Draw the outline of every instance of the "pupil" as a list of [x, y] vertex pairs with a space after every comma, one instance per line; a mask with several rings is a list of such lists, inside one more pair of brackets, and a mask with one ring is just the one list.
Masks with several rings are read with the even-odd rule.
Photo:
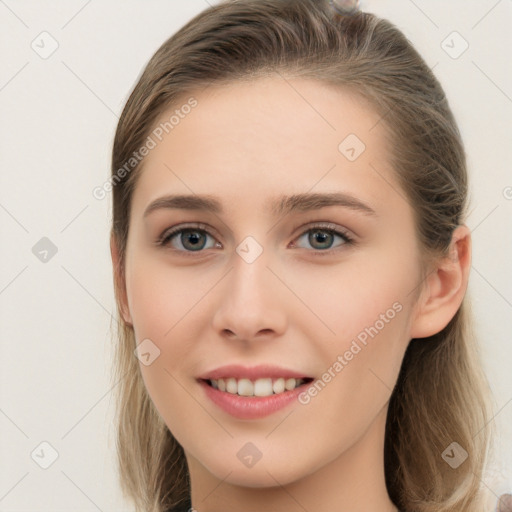
[[[201, 246], [198, 245], [199, 239], [203, 235], [196, 231], [188, 231], [190, 232], [185, 232], [183, 233], [182, 242], [184, 247], [186, 248], [191, 248], [191, 249], [195, 250], [203, 248], [204, 244]], [[188, 247], [187, 246], [187, 244], [192, 244]]]
[[[325, 231], [313, 231], [310, 235], [310, 243], [314, 246], [315, 242], [320, 242], [320, 244], [325, 244], [327, 239], [327, 242], [332, 242], [331, 238], [332, 234]], [[330, 243], [327, 243], [327, 247], [331, 245]], [[322, 246], [321, 248], [326, 248]]]

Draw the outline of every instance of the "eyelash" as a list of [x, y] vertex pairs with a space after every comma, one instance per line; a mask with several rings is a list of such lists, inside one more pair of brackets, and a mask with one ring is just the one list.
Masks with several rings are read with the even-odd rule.
[[[318, 249], [311, 249], [315, 256], [327, 255], [331, 254], [347, 245], [355, 245], [355, 240], [349, 235], [347, 231], [342, 229], [331, 223], [314, 223], [296, 237], [296, 240], [309, 232], [317, 230], [340, 236], [343, 239], [344, 243], [334, 248], [324, 250]], [[173, 238], [184, 231], [193, 230], [207, 234], [213, 237], [205, 224], [194, 224], [192, 225], [183, 225], [177, 226], [166, 231], [161, 235], [157, 241], [157, 245], [163, 247], [167, 247]], [[180, 253], [185, 253], [191, 256], [195, 253], [200, 253], [205, 250], [191, 251], [176, 249], [172, 249]]]

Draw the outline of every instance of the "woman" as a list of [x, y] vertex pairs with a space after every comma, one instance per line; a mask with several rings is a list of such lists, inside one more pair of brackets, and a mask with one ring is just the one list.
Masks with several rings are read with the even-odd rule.
[[466, 224], [467, 175], [463, 144], [443, 90], [427, 65], [397, 28], [373, 15], [315, 0], [237, 0], [207, 8], [161, 46], [146, 67], [125, 106], [115, 135], [112, 164], [113, 220], [111, 243], [120, 326], [117, 351], [119, 468], [124, 491], [141, 511], [195, 510], [199, 512], [337, 510], [363, 511], [481, 512], [484, 503], [480, 485], [489, 445], [489, 389], [476, 354], [465, 297], [471, 260], [471, 236]]

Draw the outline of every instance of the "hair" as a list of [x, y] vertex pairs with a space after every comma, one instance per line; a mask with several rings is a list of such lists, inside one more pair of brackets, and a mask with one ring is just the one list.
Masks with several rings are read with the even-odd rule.
[[[464, 222], [467, 207], [468, 185], [465, 151], [457, 125], [440, 83], [403, 33], [388, 21], [359, 10], [352, 12], [335, 10], [330, 2], [314, 0], [232, 0], [205, 9], [162, 44], [147, 64], [126, 103], [115, 133], [112, 160], [113, 219], [111, 234], [119, 250], [119, 265], [113, 276], [118, 313], [124, 296], [124, 267], [131, 200], [144, 160], [131, 162], [164, 112], [195, 90], [276, 75], [309, 78], [353, 92], [370, 103], [380, 117], [389, 141], [392, 165], [400, 185], [413, 210], [423, 263], [448, 256], [453, 230]], [[390, 401], [385, 432], [384, 464], [388, 494], [401, 511], [435, 512], [481, 512], [481, 481], [490, 447], [490, 391], [471, 326], [468, 296], [445, 328], [433, 337], [410, 340]], [[120, 318], [115, 349], [116, 411], [118, 465], [122, 490], [140, 511], [161, 512], [179, 504], [190, 504], [190, 480], [184, 452], [157, 411], [145, 387], [134, 350], [134, 330]], [[441, 455], [455, 441], [470, 454], [464, 463], [452, 470]], [[127, 173], [126, 162], [133, 166]]]

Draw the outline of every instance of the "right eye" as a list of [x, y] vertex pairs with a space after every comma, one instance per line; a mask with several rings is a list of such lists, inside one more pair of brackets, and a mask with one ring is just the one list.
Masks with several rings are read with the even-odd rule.
[[[170, 229], [163, 233], [158, 242], [159, 246], [169, 247], [174, 250], [182, 252], [199, 252], [206, 248], [206, 249], [215, 247], [217, 243], [210, 233], [206, 230], [197, 226], [186, 227], [182, 225]], [[212, 237], [214, 244], [207, 247], [207, 237]]]

